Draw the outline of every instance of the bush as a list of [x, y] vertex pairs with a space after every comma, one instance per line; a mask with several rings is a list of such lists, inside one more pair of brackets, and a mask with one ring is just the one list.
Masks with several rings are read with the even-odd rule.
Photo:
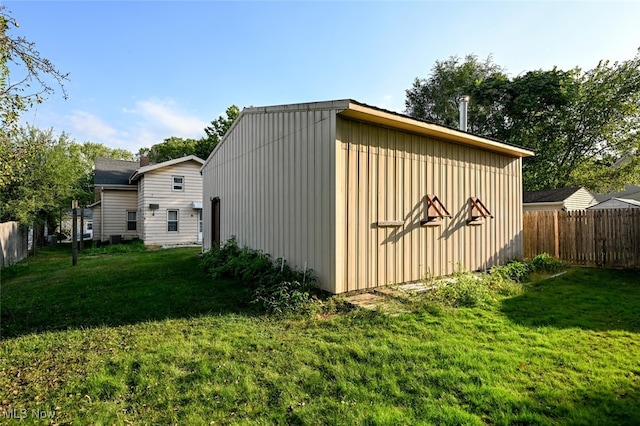
[[496, 295], [513, 296], [523, 293], [523, 287], [520, 283], [525, 282], [530, 275], [535, 272], [554, 272], [564, 267], [564, 263], [546, 253], [537, 256], [528, 263], [520, 261], [512, 261], [502, 266], [496, 266], [492, 268], [489, 274], [473, 274], [464, 270], [454, 273], [451, 277], [435, 281], [436, 288], [427, 294], [428, 300], [454, 307], [461, 307], [488, 306], [497, 301]]
[[218, 247], [214, 247], [203, 254], [201, 264], [207, 274], [214, 279], [230, 279], [245, 285], [249, 293], [250, 301], [263, 311], [269, 314], [284, 314], [309, 311], [311, 303], [316, 299], [310, 294], [316, 280], [312, 270], [298, 271], [289, 267], [283, 258], [278, 258], [274, 263], [268, 254], [246, 247], [240, 248], [234, 236]]
[[565, 267], [564, 263], [560, 260], [553, 257], [547, 253], [543, 253], [538, 255], [531, 260], [530, 264], [532, 271], [539, 272], [555, 272]]
[[508, 279], [517, 282], [523, 282], [526, 277], [532, 272], [532, 267], [528, 264], [524, 262], [518, 261], [512, 261], [502, 266], [496, 266], [490, 269], [492, 275], [497, 275], [505, 279]]
[[253, 293], [251, 302], [257, 305], [269, 314], [280, 315], [295, 313], [311, 313], [314, 299], [310, 293], [312, 286], [307, 283], [301, 283], [298, 281], [283, 281], [271, 286], [260, 286], [255, 289]]
[[487, 284], [485, 277], [473, 274], [467, 271], [461, 271], [456, 273], [449, 278], [437, 282], [437, 287], [433, 290], [427, 293], [427, 297], [432, 301], [437, 302], [454, 307], [470, 307], [491, 305], [495, 302], [495, 298], [491, 290]]

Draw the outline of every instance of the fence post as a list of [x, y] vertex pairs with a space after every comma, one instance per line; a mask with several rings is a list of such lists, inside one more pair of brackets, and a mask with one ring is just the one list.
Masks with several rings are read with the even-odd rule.
[[77, 209], [78, 205], [77, 200], [73, 200], [72, 203], [72, 266], [77, 266], [78, 248], [78, 243], [77, 238], [78, 234], [77, 223]]
[[558, 212], [557, 210], [553, 212], [554, 224], [554, 255], [555, 259], [560, 257], [559, 248], [559, 235], [558, 216]]

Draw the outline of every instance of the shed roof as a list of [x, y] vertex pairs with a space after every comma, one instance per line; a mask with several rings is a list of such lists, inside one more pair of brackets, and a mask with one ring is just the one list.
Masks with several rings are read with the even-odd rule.
[[633, 206], [637, 206], [640, 207], [640, 201], [633, 199], [626, 199], [615, 197], [614, 197], [610, 200], [616, 200]]
[[[244, 115], [278, 112], [289, 112], [319, 110], [336, 110], [340, 116], [411, 132], [437, 138], [467, 146], [483, 149], [515, 157], [522, 157], [533, 156], [534, 152], [525, 148], [448, 127], [422, 120], [399, 113], [372, 106], [350, 99], [260, 107], [244, 108], [241, 113], [227, 133], [230, 134], [237, 123], [241, 120]], [[226, 141], [226, 135], [210, 155], [207, 162], [217, 150]]]
[[630, 199], [640, 201], [640, 186], [634, 185], [625, 185], [624, 191], [615, 192], [611, 192], [603, 194], [596, 194], [595, 197], [598, 202], [605, 201], [612, 198], [626, 199]]
[[539, 203], [560, 202], [565, 200], [582, 188], [580, 187], [572, 187], [568, 188], [549, 189], [534, 191], [523, 191], [523, 203]]
[[116, 160], [102, 157], [95, 158], [95, 164], [94, 185], [130, 185], [129, 176], [139, 167], [139, 163], [135, 161]]

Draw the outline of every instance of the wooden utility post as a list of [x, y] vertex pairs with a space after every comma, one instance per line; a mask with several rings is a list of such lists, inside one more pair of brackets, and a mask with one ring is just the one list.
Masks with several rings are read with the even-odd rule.
[[77, 239], [78, 235], [77, 224], [77, 212], [78, 204], [77, 200], [73, 200], [72, 203], [72, 266], [77, 266], [78, 248], [78, 243]]
[[84, 237], [84, 207], [80, 207], [80, 234], [79, 247], [79, 251], [82, 251], [84, 247], [84, 241], [83, 243]]

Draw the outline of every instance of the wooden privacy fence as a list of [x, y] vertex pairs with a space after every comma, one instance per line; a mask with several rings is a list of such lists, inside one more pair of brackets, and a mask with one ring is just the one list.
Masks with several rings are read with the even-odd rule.
[[0, 223], [0, 268], [13, 264], [27, 257], [28, 253], [28, 232], [26, 228], [22, 227], [21, 228], [17, 222], [7, 222], [3, 223]]
[[531, 258], [541, 253], [546, 252], [572, 264], [632, 268], [640, 268], [640, 209], [612, 209], [610, 210], [592, 210], [567, 212], [559, 211], [525, 212], [523, 219], [523, 244], [525, 258]]

